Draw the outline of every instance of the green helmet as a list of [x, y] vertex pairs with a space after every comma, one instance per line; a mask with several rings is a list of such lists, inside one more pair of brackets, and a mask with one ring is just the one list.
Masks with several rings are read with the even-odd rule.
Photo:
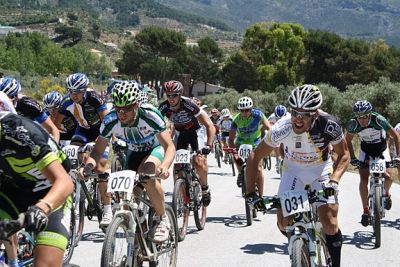
[[135, 81], [122, 81], [115, 83], [112, 90], [112, 101], [114, 105], [118, 107], [122, 107], [137, 103], [139, 99], [141, 90], [139, 89], [140, 87], [139, 83]]

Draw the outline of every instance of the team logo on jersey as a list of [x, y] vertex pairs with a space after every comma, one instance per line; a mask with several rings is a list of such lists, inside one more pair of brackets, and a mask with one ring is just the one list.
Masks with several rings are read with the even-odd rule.
[[16, 154], [16, 151], [14, 150], [7, 149], [3, 151], [0, 153], [1, 156], [5, 156], [13, 154]]
[[296, 142], [295, 145], [296, 148], [301, 148], [301, 142]]
[[279, 128], [274, 131], [271, 132], [271, 140], [274, 142], [278, 142], [282, 140], [289, 135], [292, 129], [292, 125], [290, 124], [285, 124], [281, 127]]
[[342, 130], [340, 125], [336, 122], [332, 120], [328, 120], [326, 125], [325, 128], [324, 132], [328, 134], [333, 138], [335, 138], [342, 135]]

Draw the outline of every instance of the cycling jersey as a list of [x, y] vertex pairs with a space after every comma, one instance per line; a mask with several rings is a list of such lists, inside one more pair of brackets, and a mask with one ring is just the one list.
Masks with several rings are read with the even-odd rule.
[[218, 116], [219, 117], [209, 116], [210, 119], [214, 125], [218, 125], [222, 118]]
[[272, 113], [267, 119], [269, 122], [271, 126], [275, 124], [278, 120], [285, 118], [291, 118], [291, 114], [290, 113], [286, 113], [286, 115], [282, 116], [284, 117], [278, 118], [276, 117], [275, 113]]
[[267, 144], [273, 147], [279, 147], [282, 142], [284, 146], [284, 155], [285, 161], [289, 164], [314, 165], [323, 165], [330, 159], [329, 154], [329, 143], [335, 145], [344, 140], [344, 135], [340, 124], [336, 118], [329, 114], [319, 110], [319, 115], [312, 124], [310, 129], [306, 132], [301, 134], [296, 134], [293, 130], [291, 118], [285, 118], [278, 121], [267, 133], [264, 140]]
[[166, 130], [166, 124], [164, 119], [159, 110], [149, 104], [143, 104], [138, 108], [136, 118], [132, 126], [128, 126], [121, 123], [117, 116], [116, 111], [110, 112], [105, 118], [100, 128], [100, 136], [110, 139], [113, 133], [118, 139], [125, 141], [128, 145], [130, 150], [136, 152], [143, 152], [150, 151], [159, 145], [158, 139], [156, 137], [157, 134]]
[[236, 131], [236, 138], [235, 143], [236, 145], [245, 144], [251, 144], [255, 147], [260, 141], [261, 133], [261, 126], [263, 122], [266, 118], [262, 111], [255, 109], [251, 109], [251, 115], [247, 118], [243, 118], [240, 113], [234, 116], [232, 124], [231, 129], [232, 130]]
[[100, 117], [98, 113], [107, 109], [107, 108], [103, 101], [98, 94], [94, 91], [86, 91], [82, 104], [75, 103], [68, 95], [63, 100], [58, 111], [65, 116], [73, 116], [76, 120], [79, 126], [84, 129], [89, 129], [100, 125], [101, 121]]
[[371, 112], [369, 123], [367, 127], [362, 127], [359, 123], [356, 117], [354, 117], [350, 120], [349, 125], [347, 130], [351, 134], [356, 134], [360, 137], [361, 141], [361, 150], [362, 150], [371, 156], [379, 156], [386, 150], [387, 146], [387, 140], [386, 132], [392, 128], [391, 124], [381, 115], [375, 112]]
[[224, 119], [220, 120], [218, 124], [218, 125], [220, 128], [222, 133], [229, 133], [231, 129], [232, 123], [233, 122], [232, 118], [230, 118], [226, 120]]
[[11, 112], [16, 114], [16, 111], [11, 101], [7, 95], [4, 92], [0, 91], [0, 112]]
[[20, 98], [18, 98], [16, 106], [16, 110], [18, 114], [31, 119], [32, 120], [40, 124], [47, 120], [48, 116], [46, 112], [45, 112], [37, 101], [30, 97], [24, 96]]
[[[74, 117], [69, 114], [68, 115], [64, 117], [61, 123], [60, 136], [60, 140], [70, 140], [74, 134], [76, 130], [78, 125]], [[46, 113], [48, 114], [46, 115], [51, 116], [49, 112]]]
[[172, 108], [167, 100], [160, 104], [159, 109], [162, 115], [166, 117], [173, 123], [176, 130], [180, 132], [193, 132], [200, 128], [199, 121], [198, 123], [197, 117], [200, 116], [201, 112], [200, 108], [192, 101], [186, 97], [181, 97], [180, 103], [180, 107], [176, 110]]

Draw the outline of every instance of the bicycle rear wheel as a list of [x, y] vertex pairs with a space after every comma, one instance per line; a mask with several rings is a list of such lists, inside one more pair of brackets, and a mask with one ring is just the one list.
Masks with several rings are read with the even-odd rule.
[[184, 178], [179, 177], [175, 182], [172, 199], [172, 208], [176, 217], [178, 230], [178, 237], [179, 241], [184, 241], [187, 231], [188, 221], [190, 211], [189, 208], [189, 196], [187, 195], [186, 182]]
[[297, 238], [299, 239], [295, 239], [292, 245], [292, 256], [291, 261], [292, 259], [292, 267], [308, 267], [312, 266], [310, 261], [308, 247], [306, 243], [302, 238]]
[[269, 170], [271, 170], [271, 155], [268, 155], [266, 158], [266, 168]]
[[214, 150], [216, 160], [217, 160], [218, 167], [221, 168], [221, 153], [222, 155], [221, 149], [219, 144], [216, 144], [215, 147], [215, 152]]
[[235, 164], [233, 158], [233, 156], [230, 152], [228, 156], [229, 160], [229, 164], [230, 164], [232, 168], [232, 172], [233, 176], [236, 176], [235, 169]]
[[377, 185], [374, 189], [375, 190], [374, 194], [373, 213], [373, 227], [375, 238], [375, 248], [379, 248], [381, 245], [381, 218], [382, 198], [382, 187]]
[[134, 262], [133, 266], [136, 266], [135, 261], [137, 257], [132, 257], [131, 252], [134, 247], [134, 238], [130, 238], [129, 236], [135, 237], [131, 230], [129, 230], [128, 223], [122, 216], [116, 216], [113, 220], [107, 229], [104, 240], [103, 247], [102, 246], [101, 265], [103, 267], [108, 267], [125, 266], [129, 263]]
[[327, 245], [326, 244], [325, 235], [322, 233], [319, 234], [323, 235], [319, 237], [320, 242], [321, 243], [317, 245], [317, 249], [318, 253], [317, 253], [319, 264], [318, 266], [325, 266], [330, 267], [332, 266], [332, 262]]

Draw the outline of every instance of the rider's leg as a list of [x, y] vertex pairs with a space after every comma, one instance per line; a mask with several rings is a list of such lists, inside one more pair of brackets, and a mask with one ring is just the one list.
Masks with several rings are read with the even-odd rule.
[[365, 168], [360, 168], [359, 171], [360, 177], [359, 190], [362, 203], [362, 208], [363, 206], [364, 211], [368, 211], [368, 187], [369, 169]]
[[62, 265], [63, 255], [64, 255], [64, 251], [59, 248], [45, 245], [37, 245], [34, 250], [34, 266], [53, 267], [58, 267]]
[[[10, 242], [3, 242], [9, 263], [11, 262], [15, 262], [17, 264], [18, 261], [17, 256], [17, 234], [13, 234], [13, 235], [9, 237]], [[0, 244], [2, 243], [1, 241]]]
[[262, 161], [260, 161], [258, 166], [257, 179], [256, 184], [257, 182], [258, 195], [262, 197], [263, 196], [264, 182], [264, 177], [262, 165]]
[[327, 245], [332, 261], [332, 267], [339, 267], [340, 265], [341, 252], [342, 242], [342, 235], [338, 225], [337, 217], [339, 205], [337, 204], [328, 204], [318, 207], [319, 217], [325, 233]]

